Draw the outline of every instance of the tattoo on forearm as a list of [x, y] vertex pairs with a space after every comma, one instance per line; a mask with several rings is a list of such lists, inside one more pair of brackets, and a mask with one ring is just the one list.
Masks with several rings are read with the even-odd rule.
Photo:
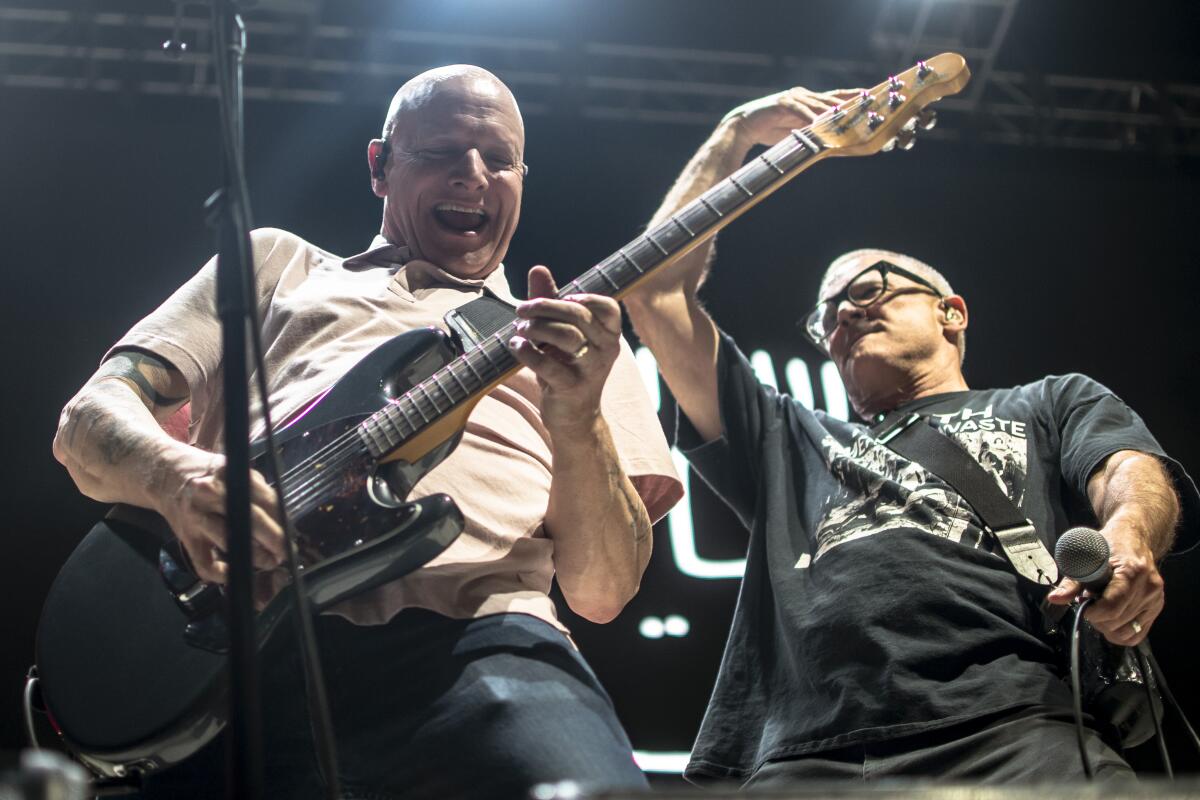
[[93, 444], [107, 463], [111, 465], [115, 465], [124, 460], [134, 450], [136, 439], [123, 429], [118, 420], [111, 418], [101, 417], [96, 420], [91, 432]]
[[155, 357], [148, 354], [135, 351], [125, 351], [115, 355], [103, 364], [97, 374], [96, 379], [111, 378], [122, 380], [132, 386], [149, 409], [168, 408], [182, 404], [188, 399], [188, 395], [174, 396], [167, 395], [180, 381], [172, 376], [174, 368]]

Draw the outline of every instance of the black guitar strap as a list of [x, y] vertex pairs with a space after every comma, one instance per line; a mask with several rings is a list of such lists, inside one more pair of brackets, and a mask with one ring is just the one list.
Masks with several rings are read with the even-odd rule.
[[1044, 587], [1058, 583], [1059, 574], [1056, 562], [1030, 522], [998, 485], [994, 477], [955, 441], [936, 429], [929, 420], [914, 412], [898, 414], [893, 412], [871, 431], [879, 442], [936, 475], [956, 490], [978, 515], [986, 532], [994, 537], [1011, 566], [1028, 589], [1038, 586]]
[[444, 315], [444, 320], [448, 327], [459, 339], [464, 350], [472, 349], [484, 340], [493, 335], [515, 320], [516, 316], [514, 307], [485, 290], [485, 294], [457, 308], [451, 310]]

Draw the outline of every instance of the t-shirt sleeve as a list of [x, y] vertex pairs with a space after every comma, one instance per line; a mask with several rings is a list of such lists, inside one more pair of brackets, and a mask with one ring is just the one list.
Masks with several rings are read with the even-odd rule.
[[1171, 476], [1181, 503], [1182, 516], [1176, 550], [1188, 549], [1195, 544], [1200, 516], [1200, 497], [1195, 484], [1179, 462], [1167, 455], [1139, 415], [1103, 385], [1080, 373], [1046, 379], [1055, 424], [1060, 440], [1060, 462], [1064, 479], [1080, 498], [1087, 498], [1087, 481], [1109, 455], [1122, 450], [1132, 450], [1155, 456], [1161, 460]]
[[[182, 373], [187, 381], [194, 403], [201, 402], [211, 381], [218, 378], [221, 361], [221, 324], [216, 311], [216, 255], [156, 309], [136, 324], [104, 355], [105, 360], [120, 350], [136, 349], [149, 352], [169, 362]], [[256, 297], [260, 318], [269, 303], [282, 272], [306, 244], [299, 238], [282, 230], [266, 228], [252, 231], [251, 238], [256, 270]]]
[[648, 393], [629, 345], [622, 337], [621, 350], [606, 382], [602, 397], [602, 412], [607, 423], [623, 470], [638, 492], [652, 521], [660, 520], [684, 495], [683, 485], [676, 472], [664, 431]]
[[730, 337], [722, 332], [718, 352], [717, 371], [718, 401], [723, 433], [716, 439], [706, 442], [681, 410], [677, 412], [676, 444], [705, 483], [732, 509], [748, 529], [751, 525], [757, 500], [761, 456], [765, 437], [777, 427], [784, 399], [774, 388], [761, 384], [747, 360]]

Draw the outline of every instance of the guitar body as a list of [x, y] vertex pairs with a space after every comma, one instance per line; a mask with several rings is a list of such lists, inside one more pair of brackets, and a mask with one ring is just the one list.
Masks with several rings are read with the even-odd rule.
[[[217, 586], [201, 583], [187, 571], [176, 540], [160, 515], [119, 505], [90, 532], [71, 555], [51, 587], [39, 624], [36, 649], [40, 688], [52, 721], [69, 747], [96, 772], [113, 777], [158, 770], [182, 760], [211, 740], [225, 724], [228, 705], [223, 600]], [[435, 495], [413, 502], [402, 501], [414, 484], [454, 448], [462, 429], [412, 462], [392, 461], [380, 466], [371, 458], [354, 458], [333, 483], [326, 481], [314, 507], [292, 519], [300, 538], [306, 590], [316, 611], [413, 571], [443, 551], [462, 531], [462, 516], [448, 495]], [[458, 355], [449, 337], [433, 328], [398, 335], [369, 354], [323, 396], [276, 434], [284, 476], [354, 431], [360, 422]], [[292, 592], [283, 590], [256, 617], [258, 649], [262, 652], [291, 608]], [[262, 471], [265, 443], [251, 445], [256, 467]]]

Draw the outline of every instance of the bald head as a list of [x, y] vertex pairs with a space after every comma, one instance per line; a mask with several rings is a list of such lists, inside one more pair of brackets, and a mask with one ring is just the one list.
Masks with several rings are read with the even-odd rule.
[[381, 233], [390, 242], [407, 247], [411, 258], [426, 260], [461, 278], [483, 278], [499, 266], [517, 225], [523, 191], [524, 126], [514, 96], [499, 79], [481, 67], [454, 65], [423, 72], [401, 87], [390, 104], [381, 139], [372, 140], [367, 149], [374, 193], [385, 200]]
[[391, 142], [395, 131], [404, 125], [405, 119], [427, 108], [441, 96], [469, 94], [490, 99], [494, 104], [505, 107], [513, 114], [520, 127], [520, 136], [523, 145], [524, 133], [523, 122], [514, 96], [507, 86], [488, 70], [473, 65], [457, 64], [431, 69], [412, 78], [402, 86], [393, 97], [388, 109], [382, 133], [383, 141]]

